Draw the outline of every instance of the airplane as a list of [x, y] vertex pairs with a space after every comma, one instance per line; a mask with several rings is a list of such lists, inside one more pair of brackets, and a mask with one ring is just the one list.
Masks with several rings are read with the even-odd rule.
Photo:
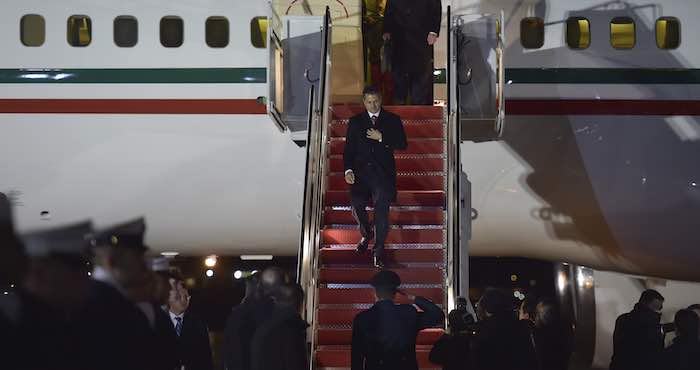
[[[271, 79], [266, 27], [271, 14], [268, 2], [157, 0], [142, 1], [6, 0], [0, 7], [0, 190], [12, 198], [19, 231], [92, 218], [99, 227], [143, 214], [148, 219], [148, 244], [156, 251], [188, 255], [297, 254], [302, 213], [306, 150], [295, 143], [299, 136], [280, 131], [267, 110]], [[609, 360], [612, 324], [618, 314], [630, 308], [644, 287], [653, 286], [666, 295], [669, 309], [687, 306], [699, 298], [700, 226], [700, 128], [697, 90], [699, 51], [689, 39], [696, 31], [700, 5], [688, 0], [614, 1], [460, 0], [442, 2], [454, 15], [503, 14], [505, 81], [505, 118], [501, 136], [461, 143], [462, 168], [471, 183], [472, 227], [468, 253], [473, 256], [515, 256], [553, 261], [561, 268], [556, 277], [563, 291], [577, 284], [594, 288], [575, 304], [590, 316], [586, 324], [594, 334], [587, 344], [591, 364], [604, 368]], [[275, 1], [281, 12], [295, 16], [318, 15], [329, 5], [345, 57], [336, 59], [333, 91], [341, 102], [358, 103], [363, 82], [359, 1], [290, 1]], [[441, 36], [435, 50], [435, 72], [438, 77], [447, 66], [447, 21], [443, 19]], [[447, 86], [436, 78], [435, 99], [444, 102]], [[658, 40], [660, 32], [672, 32], [676, 26], [679, 36]]]

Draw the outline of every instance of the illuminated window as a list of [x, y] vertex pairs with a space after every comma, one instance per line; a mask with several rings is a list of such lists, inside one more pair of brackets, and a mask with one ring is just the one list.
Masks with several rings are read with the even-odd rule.
[[209, 17], [206, 21], [206, 25], [205, 29], [206, 33], [206, 42], [209, 47], [216, 48], [222, 48], [226, 47], [229, 43], [229, 22], [227, 18], [218, 16], [213, 17]]
[[680, 23], [678, 19], [673, 17], [661, 17], [656, 22], [656, 40], [657, 46], [661, 49], [675, 49], [679, 47], [680, 43]]
[[610, 26], [610, 40], [612, 48], [621, 49], [630, 49], [634, 47], [636, 39], [635, 30], [635, 23], [630, 17], [617, 17], [612, 19]]
[[566, 22], [566, 42], [569, 47], [573, 49], [587, 49], [590, 45], [590, 23], [588, 19], [580, 17], [569, 17]]
[[160, 24], [160, 38], [161, 44], [165, 47], [174, 48], [179, 47], [183, 44], [184, 36], [184, 23], [181, 17], [174, 16], [166, 16], [161, 19]]
[[91, 24], [91, 20], [88, 16], [82, 15], [73, 15], [68, 18], [67, 25], [67, 40], [70, 45], [76, 47], [83, 47], [88, 46], [91, 42], [91, 33], [92, 29]]
[[530, 17], [521, 19], [520, 28], [520, 37], [523, 48], [530, 49], [536, 49], [542, 47], [544, 43], [544, 19], [537, 17]]
[[131, 16], [120, 16], [115, 18], [114, 23], [114, 41], [117, 46], [122, 47], [132, 47], [136, 45], [138, 41], [138, 23], [136, 18]]
[[266, 48], [267, 41], [267, 37], [268, 19], [265, 17], [259, 17], [252, 18], [250, 25], [251, 35], [251, 42], [254, 47], [259, 48]]
[[43, 17], [39, 15], [31, 14], [22, 17], [20, 23], [20, 38], [23, 45], [30, 47], [37, 47], [42, 45], [45, 41], [45, 21]]

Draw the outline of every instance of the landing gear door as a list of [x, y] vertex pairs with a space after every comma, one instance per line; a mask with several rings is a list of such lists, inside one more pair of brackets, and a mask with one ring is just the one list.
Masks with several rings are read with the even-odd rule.
[[502, 11], [499, 15], [489, 14], [470, 14], [454, 15], [453, 22], [457, 63], [456, 73], [457, 81], [457, 96], [459, 107], [459, 116], [461, 127], [462, 140], [479, 141], [496, 140], [502, 136], [504, 128], [504, 64], [503, 60], [504, 44], [504, 36], [503, 32], [504, 16]]
[[281, 131], [290, 131], [293, 140], [299, 137], [305, 140], [308, 120], [309, 87], [314, 84], [317, 92], [320, 76], [321, 64], [323, 16], [303, 15], [286, 15], [281, 4], [272, 1], [268, 27], [267, 46], [269, 51], [268, 70], [268, 91], [267, 112]]

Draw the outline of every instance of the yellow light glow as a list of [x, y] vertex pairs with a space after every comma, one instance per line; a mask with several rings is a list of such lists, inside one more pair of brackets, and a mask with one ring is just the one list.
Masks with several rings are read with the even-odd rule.
[[206, 267], [215, 267], [217, 263], [217, 256], [213, 255], [210, 255], [212, 256], [208, 256], [205, 260], [204, 263]]

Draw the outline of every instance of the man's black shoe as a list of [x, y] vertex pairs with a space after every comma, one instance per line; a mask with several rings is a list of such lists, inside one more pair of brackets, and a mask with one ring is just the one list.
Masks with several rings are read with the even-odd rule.
[[364, 254], [368, 249], [369, 245], [369, 240], [371, 239], [363, 237], [357, 245], [355, 251], [360, 254]]
[[385, 267], [381, 257], [379, 256], [374, 256], [373, 263], [374, 267], [381, 269]]

